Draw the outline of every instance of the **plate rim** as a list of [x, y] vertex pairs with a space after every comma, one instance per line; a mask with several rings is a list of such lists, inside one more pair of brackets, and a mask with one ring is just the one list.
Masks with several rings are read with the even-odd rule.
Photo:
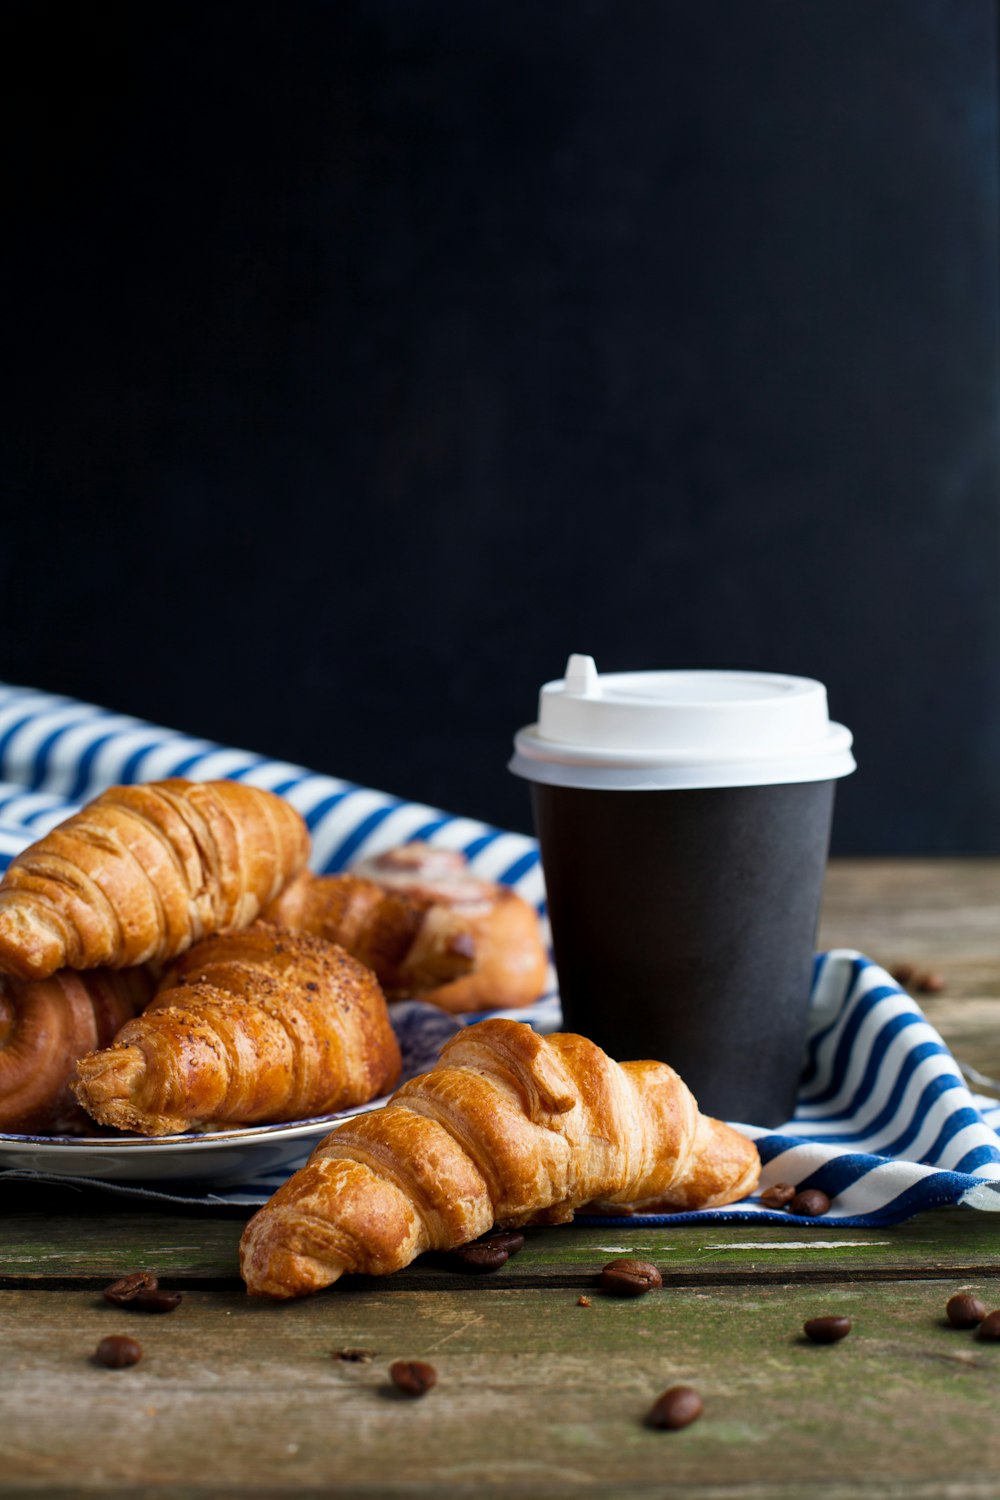
[[384, 1106], [391, 1097], [387, 1095], [347, 1110], [298, 1120], [246, 1126], [223, 1130], [184, 1133], [155, 1137], [132, 1134], [119, 1136], [39, 1135], [0, 1133], [0, 1153], [9, 1148], [57, 1151], [74, 1150], [93, 1152], [102, 1152], [126, 1150], [134, 1154], [144, 1150], [153, 1153], [174, 1149], [208, 1149], [215, 1146], [288, 1138], [333, 1126], [338, 1122]]

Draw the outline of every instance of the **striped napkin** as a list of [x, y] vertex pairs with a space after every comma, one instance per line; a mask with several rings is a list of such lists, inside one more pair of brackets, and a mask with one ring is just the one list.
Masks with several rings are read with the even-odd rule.
[[[577, 1221], [638, 1226], [704, 1220], [872, 1226], [898, 1222], [935, 1206], [1000, 1210], [1000, 1102], [969, 1091], [961, 1068], [914, 1002], [885, 971], [860, 954], [840, 949], [816, 958], [806, 1058], [794, 1118], [777, 1132], [739, 1125], [758, 1145], [764, 1165], [763, 1186], [780, 1181], [824, 1190], [835, 1202], [821, 1222], [768, 1210], [755, 1198], [733, 1207], [693, 1213]], [[328, 873], [408, 840], [422, 839], [466, 853], [476, 874], [508, 884], [544, 912], [544, 892], [536, 844], [529, 838], [254, 754], [228, 748], [40, 691], [0, 685], [0, 866], [108, 785], [181, 775], [196, 779], [235, 778], [282, 794], [302, 813], [312, 833], [314, 869]], [[424, 1068], [452, 1031], [483, 1017], [450, 1018], [432, 1007], [413, 1003], [396, 1009], [395, 1020], [408, 1073]], [[281, 1179], [263, 1177], [197, 1198], [159, 1186], [99, 1185], [126, 1195], [199, 1205], [255, 1205], [265, 1201]], [[507, 1013], [546, 1032], [560, 1027], [559, 999], [554, 991], [530, 1009]], [[43, 1176], [3, 1170], [0, 1137], [0, 1180]]]

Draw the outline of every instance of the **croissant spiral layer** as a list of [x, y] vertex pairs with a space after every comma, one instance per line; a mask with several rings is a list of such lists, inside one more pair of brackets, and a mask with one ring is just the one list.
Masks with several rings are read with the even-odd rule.
[[199, 783], [175, 779], [142, 785], [112, 787], [13, 860], [0, 883], [0, 970], [23, 977], [44, 977], [65, 966], [78, 970], [104, 966], [120, 969], [173, 957], [205, 935], [244, 928], [306, 862], [310, 840], [303, 819], [290, 805], [270, 792], [229, 781]]
[[81, 1131], [90, 1123], [73, 1099], [70, 1086], [76, 1061], [90, 1050], [108, 1045], [119, 1029], [141, 1009], [153, 992], [153, 980], [142, 968], [118, 972], [99, 968], [82, 975], [65, 969], [45, 979], [23, 981], [8, 979], [0, 981], [0, 1131], [26, 1133]]

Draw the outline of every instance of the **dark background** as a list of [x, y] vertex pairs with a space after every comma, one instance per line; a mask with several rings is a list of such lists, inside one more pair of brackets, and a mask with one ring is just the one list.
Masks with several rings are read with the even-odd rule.
[[841, 793], [836, 847], [858, 851], [1000, 851], [1000, 487], [998, 483], [997, 69], [994, 0], [354, 0], [60, 5], [4, 4], [13, 180], [8, 196], [7, 360], [14, 377], [0, 575], [4, 613], [0, 673], [511, 826], [528, 826], [527, 789], [504, 772], [512, 730], [533, 717], [536, 690], [574, 650], [594, 653], [602, 670], [695, 665], [777, 669], [825, 678], [834, 714], [855, 729], [860, 770]]

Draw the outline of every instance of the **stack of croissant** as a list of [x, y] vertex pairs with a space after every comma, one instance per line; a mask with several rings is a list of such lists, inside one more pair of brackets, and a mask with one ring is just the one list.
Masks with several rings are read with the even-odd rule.
[[88, 1115], [99, 1124], [157, 1135], [223, 1123], [272, 1122], [321, 1114], [371, 1100], [399, 1080], [400, 1057], [383, 996], [422, 998], [447, 1009], [465, 1011], [530, 1004], [545, 984], [546, 956], [535, 911], [509, 890], [472, 877], [461, 854], [417, 844], [382, 854], [358, 874], [318, 877], [305, 870], [310, 835], [301, 816], [283, 798], [240, 783], [170, 781], [110, 789], [14, 859], [0, 883], [0, 1129], [37, 1132], [81, 1128]]
[[[402, 1064], [385, 999], [419, 998], [455, 1012], [524, 1006], [542, 993], [548, 965], [536, 913], [510, 890], [473, 877], [460, 854], [415, 843], [386, 853], [349, 875], [317, 877], [305, 869], [310, 840], [303, 818], [279, 796], [236, 782], [173, 781], [110, 789], [13, 860], [0, 887], [0, 1131], [39, 1132], [111, 1127], [157, 1136], [212, 1126], [309, 1118], [368, 1102], [397, 1084]], [[581, 1037], [539, 1038], [524, 1024], [496, 1019], [462, 1030], [430, 1073], [405, 1085], [386, 1107], [339, 1127], [251, 1223], [244, 1238], [243, 1270], [251, 1292], [286, 1297], [329, 1284], [345, 1271], [389, 1272], [425, 1249], [461, 1244], [495, 1223], [560, 1222], [585, 1203], [699, 1205], [730, 1201], [753, 1189], [759, 1168], [756, 1149], [728, 1128], [701, 1116], [685, 1085], [662, 1063], [617, 1064]]]

